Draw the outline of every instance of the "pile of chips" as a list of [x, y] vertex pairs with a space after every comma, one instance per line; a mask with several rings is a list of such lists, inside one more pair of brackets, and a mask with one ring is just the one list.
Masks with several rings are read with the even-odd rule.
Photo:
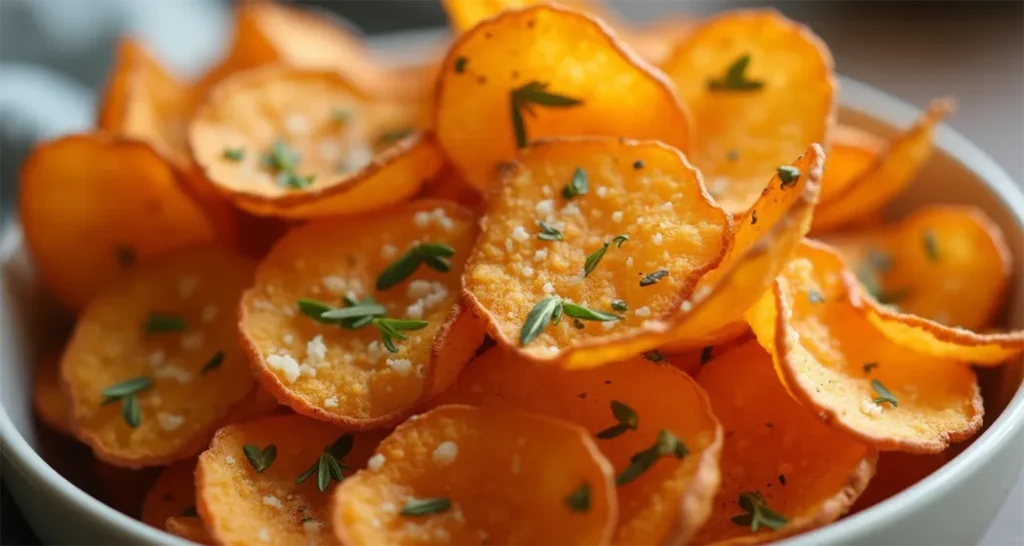
[[[20, 213], [29, 246], [45, 284], [78, 318], [62, 356], [39, 360], [35, 404], [43, 422], [91, 447], [102, 484], [95, 493], [155, 527], [196, 542], [215, 544], [562, 544], [763, 543], [818, 528], [897, 493], [946, 461], [948, 447], [979, 432], [985, 414], [975, 370], [1020, 358], [1024, 333], [995, 330], [1011, 268], [1006, 241], [984, 212], [962, 205], [929, 206], [884, 225], [878, 212], [911, 182], [929, 159], [933, 129], [953, 107], [937, 100], [915, 124], [891, 140], [835, 123], [837, 85], [830, 51], [810, 30], [772, 11], [734, 11], [703, 20], [677, 19], [647, 29], [621, 20], [597, 2], [445, 1], [456, 36], [444, 55], [419, 66], [390, 68], [341, 25], [276, 3], [239, 3], [232, 49], [199, 81], [183, 81], [166, 71], [141, 43], [125, 39], [103, 100], [97, 130], [40, 144], [23, 167]], [[117, 501], [148, 487], [142, 505]], [[156, 481], [138, 468], [163, 467]]]

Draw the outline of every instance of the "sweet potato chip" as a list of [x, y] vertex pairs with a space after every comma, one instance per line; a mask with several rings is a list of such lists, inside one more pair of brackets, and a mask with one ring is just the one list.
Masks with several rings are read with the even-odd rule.
[[21, 170], [19, 212], [28, 245], [44, 282], [60, 301], [75, 309], [81, 308], [105, 287], [134, 266], [177, 247], [213, 241], [213, 230], [203, 212], [178, 189], [174, 172], [148, 144], [99, 133], [67, 136], [38, 146], [24, 164]]
[[969, 366], [958, 360], [927, 355], [904, 348], [887, 339], [853, 302], [855, 282], [838, 255], [823, 245], [806, 241], [777, 280], [775, 285], [746, 315], [760, 343], [772, 353], [780, 376], [798, 401], [818, 412], [819, 418], [882, 450], [935, 453], [976, 433], [982, 424], [983, 407], [976, 376]]
[[172, 517], [167, 519], [165, 523], [165, 530], [169, 533], [194, 543], [201, 544], [213, 544], [213, 541], [206, 529], [204, 524], [201, 518], [194, 516], [188, 517]]
[[70, 401], [61, 388], [60, 379], [60, 359], [56, 356], [48, 356], [39, 360], [34, 369], [33, 392], [33, 406], [36, 414], [41, 421], [56, 432], [67, 435], [72, 435]]
[[228, 426], [219, 430], [207, 450], [199, 458], [196, 474], [199, 513], [215, 543], [226, 545], [330, 543], [328, 503], [336, 482], [351, 479], [352, 473], [364, 467], [385, 433], [381, 432], [347, 433], [329, 424], [293, 414], [266, 418]]
[[689, 136], [689, 122], [683, 106], [676, 99], [671, 85], [661, 74], [624, 48], [606, 25], [583, 14], [550, 5], [538, 5], [524, 9], [505, 12], [474, 27], [455, 41], [444, 61], [437, 84], [434, 125], [440, 145], [467, 183], [485, 190], [498, 178], [499, 163], [514, 159], [517, 151], [541, 136], [595, 135], [658, 140], [685, 151]]
[[165, 467], [143, 500], [141, 518], [142, 522], [159, 529], [163, 529], [168, 519], [174, 517], [181, 517], [196, 516], [196, 494], [194, 474], [196, 463], [195, 457], [180, 461]]
[[821, 203], [829, 202], [840, 195], [877, 161], [878, 157], [885, 151], [886, 143], [882, 138], [853, 126], [837, 125], [829, 134], [829, 146], [828, 159], [822, 184]]
[[[597, 446], [612, 465], [620, 481], [639, 471], [633, 480], [618, 487], [619, 518], [612, 544], [687, 544], [711, 512], [711, 502], [718, 483], [718, 459], [722, 441], [721, 429], [711, 412], [705, 395], [691, 378], [673, 367], [675, 358], [656, 353], [587, 370], [571, 370], [534, 366], [514, 354], [496, 347], [486, 352], [466, 367], [455, 386], [438, 398], [437, 402], [513, 408], [547, 415], [578, 423], [597, 436]], [[650, 449], [663, 430], [684, 443], [686, 453], [683, 457], [664, 456], [643, 463], [650, 469], [638, 467], [633, 460]]]
[[884, 452], [879, 455], [877, 466], [877, 471], [867, 488], [851, 509], [852, 514], [871, 507], [905, 490], [923, 479], [944, 465], [949, 457], [947, 453], [927, 454], [917, 454], [898, 452]]
[[[830, 523], [846, 512], [865, 489], [874, 472], [877, 452], [842, 432], [819, 422], [813, 411], [791, 399], [774, 372], [771, 356], [755, 341], [751, 341], [715, 358], [701, 369], [696, 381], [706, 390], [716, 417], [720, 419], [726, 435], [721, 461], [722, 483], [714, 502], [715, 511], [696, 539], [696, 543], [754, 544], [773, 541]], [[772, 517], [764, 508], [782, 517]], [[760, 530], [754, 528], [754, 517]]]
[[662, 67], [673, 81], [683, 102], [692, 112], [695, 134], [688, 156], [703, 174], [709, 193], [728, 211], [737, 215], [746, 212], [754, 205], [763, 189], [765, 179], [781, 165], [786, 165], [814, 143], [825, 143], [834, 121], [837, 85], [831, 55], [826, 45], [807, 28], [774, 11], [746, 10], [726, 13], [705, 21], [679, 45]]
[[[434, 392], [435, 380], [449, 383], [483, 341], [484, 327], [456, 303], [459, 296], [460, 274], [478, 233], [471, 212], [446, 202], [417, 201], [371, 215], [311, 222], [290, 232], [272, 250], [257, 271], [255, 284], [243, 297], [240, 330], [260, 381], [280, 402], [305, 415], [355, 428], [382, 427], [400, 420], [426, 392]], [[326, 310], [354, 314], [349, 319], [325, 319], [320, 316]]]
[[[932, 150], [932, 134], [935, 127], [955, 109], [953, 102], [947, 99], [933, 101], [928, 110], [908, 131], [892, 139], [888, 145], [865, 170], [862, 165], [853, 163], [859, 172], [853, 181], [847, 183], [845, 189], [833, 196], [816, 211], [813, 226], [814, 231], [828, 231], [844, 227], [879, 210], [887, 203], [902, 192], [913, 180], [928, 160]], [[838, 166], [832, 176], [842, 178], [852, 175], [838, 172]]]
[[62, 377], [71, 398], [76, 436], [91, 446], [97, 457], [113, 464], [129, 467], [161, 465], [192, 456], [204, 447], [217, 426], [251, 390], [253, 383], [245, 354], [238, 343], [235, 312], [242, 292], [251, 282], [254, 263], [216, 248], [194, 247], [172, 253], [141, 267], [92, 301], [80, 316], [62, 361]]
[[403, 423], [380, 444], [367, 469], [343, 482], [335, 491], [331, 509], [331, 525], [338, 541], [348, 545], [403, 544], [608, 544], [615, 525], [617, 508], [612, 468], [583, 428], [557, 419], [500, 408], [479, 408], [446, 405]]
[[395, 118], [404, 114], [392, 107], [380, 107], [336, 73], [274, 66], [234, 74], [216, 86], [196, 113], [189, 130], [189, 142], [197, 163], [211, 182], [240, 207], [257, 214], [297, 218], [377, 210], [401, 202], [417, 192], [424, 181], [442, 167], [441, 153], [430, 139], [393, 125]]
[[562, 364], [567, 367], [591, 367], [633, 356], [658, 345], [652, 334], [664, 331], [680, 312], [680, 303], [688, 298], [700, 276], [718, 264], [732, 237], [731, 222], [727, 213], [713, 204], [701, 185], [699, 175], [678, 151], [658, 143], [596, 137], [579, 137], [536, 142], [522, 152], [518, 161], [508, 167], [482, 221], [483, 231], [468, 264], [464, 279], [465, 299], [488, 321], [490, 333], [500, 344], [511, 347], [530, 360]]

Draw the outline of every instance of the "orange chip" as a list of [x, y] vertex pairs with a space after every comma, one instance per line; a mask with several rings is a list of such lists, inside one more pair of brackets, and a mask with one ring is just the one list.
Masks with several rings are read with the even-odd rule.
[[[877, 452], [846, 434], [819, 422], [813, 411], [791, 399], [774, 372], [771, 358], [754, 340], [717, 357], [702, 368], [696, 380], [707, 392], [715, 415], [721, 420], [726, 436], [721, 459], [722, 483], [714, 502], [715, 511], [696, 539], [696, 543], [754, 544], [773, 541], [828, 524], [846, 512], [865, 489], [875, 470]], [[759, 532], [754, 530], [748, 503], [759, 504], [782, 518], [765, 513], [769, 517], [758, 522]]]
[[246, 358], [237, 340], [235, 310], [243, 289], [251, 282], [254, 266], [250, 261], [215, 248], [193, 247], [170, 254], [141, 267], [92, 301], [81, 314], [62, 361], [62, 377], [71, 398], [76, 436], [91, 446], [97, 457], [113, 464], [128, 467], [163, 465], [198, 453], [231, 409], [248, 395], [253, 385]]
[[[571, 371], [535, 366], [511, 353], [494, 347], [468, 365], [454, 387], [439, 398], [438, 403], [461, 403], [482, 406], [500, 406], [548, 415], [581, 424], [592, 434], [598, 434], [597, 446], [612, 465], [619, 479], [632, 475], [636, 478], [618, 488], [619, 519], [612, 544], [683, 544], [690, 540], [709, 515], [719, 478], [718, 460], [722, 442], [721, 428], [712, 413], [706, 396], [691, 378], [673, 367], [676, 359], [656, 352], [593, 369]], [[666, 439], [677, 438], [684, 443], [687, 453], [683, 458], [664, 454], [645, 470], [633, 463], [634, 459], [652, 448], [667, 431]]]
[[505, 12], [474, 27], [455, 41], [444, 60], [437, 84], [434, 125], [440, 145], [465, 180], [476, 188], [486, 189], [498, 176], [499, 163], [514, 159], [517, 150], [525, 147], [529, 141], [542, 137], [573, 135], [594, 135], [659, 140], [685, 152], [689, 136], [689, 120], [666, 78], [623, 47], [605, 24], [582, 14], [551, 5], [539, 5], [525, 9]]
[[193, 517], [172, 517], [167, 519], [164, 525], [167, 532], [174, 535], [197, 544], [213, 544], [213, 541], [206, 529], [202, 521], [199, 517], [191, 516]]
[[392, 107], [378, 105], [336, 73], [273, 66], [232, 75], [217, 85], [196, 113], [189, 130], [189, 142], [197, 163], [211, 182], [240, 207], [257, 214], [299, 218], [377, 210], [401, 202], [416, 193], [424, 181], [442, 167], [441, 153], [430, 139], [418, 134], [396, 133], [392, 124], [403, 112]]
[[64, 304], [76, 309], [81, 308], [114, 279], [118, 279], [137, 262], [143, 262], [177, 247], [212, 241], [214, 232], [201, 210], [179, 191], [174, 173], [151, 147], [143, 143], [103, 134], [82, 134], [64, 137], [38, 146], [21, 168], [19, 213], [29, 248], [47, 286]]
[[450, 164], [446, 164], [433, 179], [424, 184], [423, 191], [419, 194], [419, 198], [448, 200], [453, 201], [479, 214], [483, 213], [486, 208], [486, 204], [483, 194], [477, 189], [467, 184]]
[[387, 544], [607, 544], [615, 525], [617, 509], [611, 465], [604, 459], [584, 429], [568, 422], [512, 410], [454, 405], [437, 408], [399, 426], [379, 446], [367, 470], [361, 471], [338, 487], [331, 502], [331, 525], [338, 540], [346, 545]]
[[60, 379], [59, 357], [52, 355], [40, 359], [34, 369], [33, 406], [36, 414], [42, 422], [55, 431], [67, 435], [72, 435], [70, 401], [61, 388]]
[[217, 432], [208, 450], [201, 454], [196, 471], [198, 511], [215, 543], [226, 545], [330, 543], [328, 504], [336, 481], [352, 479], [352, 473], [364, 467], [385, 434], [381, 432], [347, 433], [329, 424], [294, 415], [272, 417], [224, 427]]
[[[929, 159], [932, 149], [932, 134], [936, 126], [955, 109], [953, 102], [947, 99], [933, 101], [928, 110], [909, 130], [891, 140], [886, 148], [866, 167], [858, 162], [841, 163], [834, 168], [829, 164], [831, 171], [830, 177], [841, 178], [852, 177], [856, 179], [845, 183], [846, 188], [832, 197], [816, 211], [813, 226], [816, 231], [828, 231], [847, 226], [879, 210], [887, 203], [901, 193], [914, 179]], [[840, 168], [855, 168], [858, 174], [839, 172]]]
[[752, 207], [764, 187], [764, 180], [781, 165], [786, 165], [814, 143], [824, 143], [834, 122], [837, 85], [831, 55], [826, 45], [807, 28], [788, 19], [774, 11], [746, 10], [726, 13], [705, 21], [679, 45], [662, 67], [674, 82], [682, 100], [692, 112], [695, 133], [689, 157], [702, 172], [709, 192], [729, 213], [742, 214]]
[[948, 453], [926, 454], [917, 454], [898, 452], [885, 452], [880, 454], [877, 466], [877, 471], [867, 488], [851, 509], [851, 513], [856, 513], [871, 507], [901, 492], [914, 485], [943, 466], [949, 458]]
[[148, 492], [143, 502], [141, 517], [142, 522], [159, 529], [164, 529], [166, 521], [171, 517], [196, 517], [196, 494], [194, 474], [196, 463], [195, 457], [177, 462], [165, 467]]
[[[260, 381], [280, 402], [305, 415], [355, 428], [382, 427], [400, 420], [425, 393], [446, 387], [483, 341], [483, 326], [457, 304], [462, 270], [478, 233], [471, 213], [451, 203], [419, 200], [372, 215], [310, 222], [284, 236], [259, 267], [254, 285], [243, 297], [240, 330]], [[363, 324], [358, 327], [349, 322], [319, 319], [319, 312], [355, 303]], [[387, 336], [382, 334], [393, 321], [423, 321], [427, 324], [395, 325], [408, 331]], [[393, 337], [398, 353], [389, 352], [385, 340]], [[394, 286], [379, 284], [382, 279], [395, 282]], [[448, 265], [447, 273], [434, 269]], [[382, 305], [388, 316], [375, 309]]]
[[821, 203], [829, 202], [841, 195], [866, 171], [870, 168], [885, 151], [886, 143], [882, 138], [855, 127], [838, 124], [829, 135], [829, 146], [828, 159], [822, 184]]
[[[452, 29], [458, 33], [468, 30], [484, 20], [498, 15], [507, 10], [515, 10], [532, 6], [555, 3], [550, 0], [443, 0], [442, 3]], [[560, 0], [558, 4], [576, 12], [606, 18], [612, 14], [606, 10], [598, 0]]]
[[[489, 332], [500, 344], [514, 348], [529, 360], [561, 364], [566, 367], [591, 367], [633, 356], [660, 344], [655, 335], [668, 329], [701, 276], [720, 262], [732, 235], [730, 216], [712, 203], [701, 185], [699, 175], [678, 151], [661, 144], [606, 138], [585, 137], [535, 142], [506, 170], [481, 223], [484, 229], [467, 266], [463, 285], [468, 303], [489, 322]], [[559, 310], [565, 313], [564, 320], [558, 321]]]
[[187, 122], [196, 101], [188, 84], [167, 71], [150, 51], [138, 40], [128, 37], [121, 40], [113, 70], [101, 105], [97, 126], [99, 130], [124, 135], [148, 143], [167, 158], [174, 166], [185, 166], [188, 160], [186, 132]]
[[759, 342], [773, 354], [780, 376], [798, 401], [818, 412], [819, 418], [882, 450], [934, 453], [944, 450], [950, 443], [964, 440], [976, 433], [982, 424], [983, 409], [977, 378], [969, 366], [957, 360], [918, 353], [891, 342], [854, 302], [856, 285], [837, 254], [820, 244], [805, 242], [777, 280], [771, 291], [746, 313]]

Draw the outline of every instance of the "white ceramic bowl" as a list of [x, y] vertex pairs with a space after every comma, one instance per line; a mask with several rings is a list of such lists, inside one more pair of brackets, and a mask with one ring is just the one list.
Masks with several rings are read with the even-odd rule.
[[[101, 503], [56, 472], [37, 452], [41, 437], [32, 414], [32, 365], [38, 355], [60, 343], [69, 326], [37, 281], [17, 226], [7, 232], [1, 244], [2, 282], [0, 289], [0, 434], [3, 476], [26, 518], [44, 542], [74, 544], [117, 544], [182, 543], [179, 539], [152, 528]], [[1024, 389], [1020, 389], [1023, 365], [1019, 362], [996, 370], [986, 370], [980, 374], [986, 401], [986, 429], [965, 449], [941, 469], [904, 492], [880, 504], [827, 527], [792, 539], [792, 544], [975, 544], [1006, 498], [1005, 484], [1013, 481], [1021, 470], [1024, 439]], [[996, 163], [962, 136], [944, 125], [935, 134], [937, 150], [917, 182], [889, 210], [895, 215], [929, 203], [968, 203], [984, 209], [1003, 230], [1012, 249], [1015, 267], [1006, 325], [1019, 328], [1023, 325], [1024, 195]], [[907, 125], [920, 113], [917, 109], [858, 82], [842, 79], [842, 121], [886, 136]], [[404, 46], [392, 40], [384, 49], [415, 51], [406, 39]]]

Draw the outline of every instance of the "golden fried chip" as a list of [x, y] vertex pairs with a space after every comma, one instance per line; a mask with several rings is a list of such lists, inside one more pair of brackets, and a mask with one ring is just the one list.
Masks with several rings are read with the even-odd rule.
[[678, 151], [658, 143], [596, 137], [586, 137], [535, 142], [507, 169], [482, 221], [483, 231], [467, 266], [464, 281], [465, 298], [488, 323], [491, 336], [533, 361], [559, 363], [567, 367], [592, 367], [632, 356], [658, 346], [654, 335], [667, 330], [700, 277], [719, 263], [733, 235], [729, 215], [713, 204], [701, 186], [699, 175]]
[[196, 463], [195, 457], [184, 460], [179, 461], [165, 467], [148, 492], [143, 502], [141, 517], [142, 522], [159, 529], [164, 529], [168, 519], [174, 517], [196, 517], [196, 494], [194, 474]]
[[775, 285], [746, 315], [760, 343], [771, 352], [781, 377], [799, 402], [818, 412], [819, 418], [882, 450], [934, 453], [944, 450], [950, 443], [964, 440], [976, 433], [982, 424], [983, 408], [976, 376], [969, 366], [955, 359], [930, 356], [901, 347], [886, 338], [854, 303], [851, 291], [857, 289], [839, 256], [822, 244], [805, 242], [777, 280]]
[[100, 133], [67, 136], [38, 146], [24, 164], [21, 170], [19, 212], [27, 243], [44, 282], [60, 301], [75, 309], [80, 308], [135, 265], [178, 247], [213, 241], [213, 230], [203, 212], [179, 190], [174, 172], [148, 144]]
[[706, 390], [716, 417], [720, 418], [726, 436], [721, 459], [722, 484], [714, 501], [715, 511], [696, 539], [696, 543], [754, 544], [773, 541], [830, 523], [846, 512], [865, 489], [874, 472], [877, 452], [842, 432], [819, 422], [813, 411], [791, 399], [774, 372], [771, 357], [754, 340], [714, 358], [701, 369], [696, 382]]
[[[471, 212], [444, 201], [417, 201], [371, 215], [313, 221], [288, 233], [274, 248], [257, 270], [255, 285], [243, 295], [240, 331], [262, 385], [284, 404], [303, 414], [355, 428], [383, 427], [401, 420], [424, 394], [436, 388], [425, 379], [450, 382], [484, 339], [483, 325], [458, 305], [461, 272], [478, 233]], [[320, 316], [328, 309], [341, 315], [337, 320]]]
[[606, 25], [587, 16], [557, 6], [539, 5], [516, 11], [506, 11], [486, 21], [459, 37], [443, 62], [435, 99], [434, 125], [440, 145], [465, 180], [474, 187], [486, 190], [498, 177], [499, 163], [514, 159], [517, 149], [525, 148], [530, 141], [545, 136], [593, 135], [658, 140], [685, 151], [690, 133], [687, 115], [664, 76], [624, 48]]
[[[507, 10], [516, 10], [532, 6], [555, 3], [550, 0], [443, 0], [442, 3], [450, 25], [457, 34], [470, 29], [486, 19], [496, 16]], [[560, 0], [557, 4], [576, 12], [605, 18], [612, 13], [604, 9], [599, 0]]]
[[194, 543], [201, 544], [213, 544], [213, 541], [206, 529], [204, 524], [200, 518], [195, 516], [189, 517], [171, 517], [167, 519], [164, 525], [165, 530], [169, 533]]
[[884, 452], [879, 455], [876, 472], [867, 488], [851, 509], [850, 513], [856, 513], [871, 507], [901, 492], [914, 485], [944, 465], [949, 458], [948, 453], [924, 454], [917, 454], [898, 452]]
[[72, 435], [70, 401], [62, 389], [60, 382], [60, 360], [58, 356], [52, 355], [40, 359], [34, 369], [33, 392], [33, 407], [37, 416], [42, 422], [55, 431], [67, 435]]
[[91, 446], [97, 457], [118, 466], [135, 467], [161, 465], [186, 458], [202, 449], [230, 410], [248, 395], [253, 385], [246, 357], [238, 342], [236, 311], [241, 292], [251, 283], [254, 263], [216, 248], [194, 247], [172, 253], [141, 267], [92, 301], [82, 313], [62, 360], [62, 377], [71, 398], [76, 436]]
[[398, 203], [417, 193], [425, 180], [442, 167], [441, 153], [431, 140], [419, 134], [409, 134], [407, 128], [393, 127], [396, 109], [376, 106], [370, 97], [352, 86], [337, 73], [273, 66], [232, 75], [218, 85], [198, 109], [190, 127], [189, 140], [195, 159], [211, 182], [241, 208], [258, 214], [296, 218], [373, 211]]
[[887, 146], [866, 169], [860, 163], [852, 162], [845, 165], [858, 169], [857, 175], [838, 172], [844, 167], [842, 163], [832, 169], [830, 176], [839, 178], [854, 177], [853, 181], [847, 182], [844, 190], [833, 196], [816, 211], [813, 226], [815, 231], [828, 231], [847, 226], [879, 210], [887, 203], [901, 193], [914, 179], [929, 159], [932, 149], [932, 134], [935, 127], [955, 109], [953, 102], [947, 99], [933, 101], [928, 110], [908, 131], [892, 139]]
[[726, 13], [705, 21], [679, 45], [662, 67], [672, 79], [684, 104], [690, 109], [694, 122], [694, 134], [689, 157], [702, 172], [709, 192], [727, 211], [739, 215], [751, 209], [764, 187], [765, 179], [780, 166], [786, 165], [814, 143], [824, 143], [833, 124], [837, 89], [831, 55], [826, 45], [807, 28], [774, 11], [746, 10]]
[[617, 507], [612, 469], [583, 428], [557, 419], [512, 410], [453, 405], [440, 407], [403, 423], [381, 443], [366, 469], [347, 479], [335, 491], [330, 513], [332, 530], [342, 545], [400, 544], [607, 544], [615, 526]]
[[198, 511], [215, 543], [226, 545], [331, 543], [327, 505], [336, 482], [350, 479], [353, 473], [364, 467], [385, 434], [381, 432], [347, 433], [329, 424], [292, 414], [265, 418], [225, 427], [217, 432], [208, 450], [201, 454], [196, 471]]
[[822, 183], [821, 203], [829, 202], [840, 195], [877, 161], [878, 157], [885, 151], [886, 143], [882, 138], [853, 126], [837, 125], [829, 134], [829, 146], [828, 159]]
[[[536, 365], [496, 347], [483, 354], [466, 367], [455, 386], [437, 399], [438, 404], [464, 404], [507, 407], [577, 422], [597, 437], [597, 446], [611, 463], [621, 484], [618, 489], [619, 518], [612, 544], [684, 544], [692, 538], [713, 509], [711, 501], [718, 484], [718, 460], [722, 442], [722, 431], [712, 413], [704, 393], [689, 376], [674, 368], [677, 359], [655, 351], [641, 357], [586, 370], [568, 370]], [[676, 438], [685, 447], [678, 453], [646, 453], [662, 443], [675, 445]]]

